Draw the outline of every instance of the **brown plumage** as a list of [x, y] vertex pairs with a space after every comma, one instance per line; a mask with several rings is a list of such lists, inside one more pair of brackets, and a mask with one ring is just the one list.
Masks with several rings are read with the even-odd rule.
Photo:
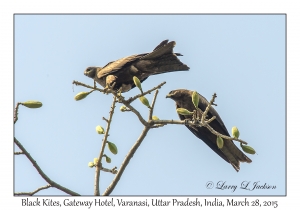
[[[186, 125], [187, 128], [196, 136], [202, 140], [213, 150], [221, 157], [226, 161], [230, 163], [237, 172], [240, 170], [240, 162], [244, 162], [251, 163], [252, 161], [230, 140], [224, 140], [224, 145], [222, 149], [219, 149], [216, 143], [217, 136], [211, 133], [207, 128], [203, 127], [199, 127]], [[180, 89], [176, 90], [173, 90], [165, 97], [173, 99], [176, 103], [176, 108], [184, 108], [192, 112], [195, 108], [192, 102], [192, 95], [193, 91], [188, 90], [184, 89]], [[227, 130], [222, 120], [216, 110], [212, 106], [208, 113], [207, 118], [209, 119], [214, 116], [217, 118], [211, 122], [210, 125], [214, 130], [222, 134], [231, 137]], [[203, 113], [209, 103], [203, 96], [199, 94], [199, 98], [200, 98], [198, 107]], [[187, 119], [191, 119], [193, 117], [190, 115], [179, 115], [180, 119], [183, 120]], [[200, 117], [202, 116], [200, 113]]]
[[133, 76], [138, 77], [141, 82], [145, 81], [149, 76], [159, 74], [171, 72], [176, 71], [186, 71], [190, 68], [181, 62], [177, 57], [182, 55], [179, 53], [173, 53], [173, 49], [175, 45], [175, 41], [168, 42], [168, 40], [164, 40], [150, 53], [139, 54], [135, 55], [128, 56], [115, 61], [110, 62], [103, 67], [88, 67], [84, 72], [85, 75], [93, 79], [102, 86], [105, 87], [109, 84], [109, 85], [113, 85], [115, 82], [114, 89], [118, 91], [121, 86], [122, 88], [122, 92], [126, 92], [135, 87], [133, 80]]

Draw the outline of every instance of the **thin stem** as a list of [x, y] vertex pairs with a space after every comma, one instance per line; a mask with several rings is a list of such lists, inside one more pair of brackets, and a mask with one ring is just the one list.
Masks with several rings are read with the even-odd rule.
[[166, 82], [162, 82], [162, 83], [155, 87], [147, 91], [137, 95], [133, 97], [131, 97], [127, 100], [125, 101], [130, 104], [131, 103], [135, 100], [142, 96], [143, 96], [150, 93], [155, 90], [160, 89], [165, 83], [166, 85]]
[[111, 183], [102, 195], [105, 196], [107, 196], [111, 194], [111, 193], [114, 189], [121, 177], [125, 169], [129, 163], [130, 160], [133, 156], [137, 150], [147, 134], [150, 129], [150, 127], [147, 127], [145, 126], [140, 136], [136, 142], [130, 150], [126, 157], [125, 158], [118, 172]]
[[19, 105], [21, 104], [19, 101], [16, 105], [14, 113], [14, 125], [17, 121], [18, 119], [18, 113]]
[[220, 136], [224, 139], [229, 140], [234, 140], [240, 142], [244, 144], [246, 144], [248, 143], [240, 139], [238, 139], [231, 137], [226, 136], [216, 131], [206, 122], [205, 122], [204, 126], [202, 122], [195, 123], [193, 120], [181, 120], [183, 121], [177, 120], [152, 120], [150, 121], [149, 122], [150, 126], [156, 126], [160, 124], [166, 125], [169, 124], [187, 125], [193, 126], [204, 127], [208, 128], [212, 133], [218, 136]]
[[22, 192], [14, 193], [14, 195], [20, 196], [23, 195], [21, 196], [25, 195], [32, 196], [38, 192], [42, 190], [50, 188], [51, 186], [49, 183], [48, 185], [41, 187], [32, 192]]
[[214, 102], [215, 98], [217, 97], [216, 93], [214, 93], [212, 98], [206, 108], [203, 114], [202, 113], [201, 121], [204, 125], [205, 124], [205, 120], [208, 112], [210, 108]]
[[149, 120], [152, 120], [153, 111], [157, 96], [157, 95], [159, 91], [157, 90], [156, 89], [153, 99], [149, 112]]
[[51, 180], [42, 170], [36, 162], [27, 151], [19, 141], [15, 138], [14, 137], [14, 142], [23, 152], [36, 169], [38, 172], [46, 182], [50, 184], [51, 186], [56, 188], [70, 195], [77, 196], [79, 196], [79, 194], [66, 188]]
[[109, 169], [102, 167], [101, 170], [105, 172], [109, 172], [110, 173], [115, 174], [119, 171], [117, 171], [117, 167], [112, 168], [114, 169]]
[[98, 159], [99, 160], [97, 166], [96, 165], [95, 176], [95, 182], [94, 191], [94, 195], [99, 196], [100, 194], [99, 184], [100, 176], [100, 171], [102, 168], [102, 157], [104, 152], [106, 141], [107, 143], [107, 139], [109, 132], [111, 123], [114, 111], [116, 102], [116, 96], [114, 96], [113, 99], [113, 104], [112, 102], [109, 118], [108, 120], [104, 118], [105, 121], [107, 121], [107, 126], [104, 137], [102, 143], [102, 145]]

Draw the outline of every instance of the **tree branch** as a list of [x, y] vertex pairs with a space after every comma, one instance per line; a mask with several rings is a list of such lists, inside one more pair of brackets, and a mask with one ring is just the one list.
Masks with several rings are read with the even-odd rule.
[[141, 123], [145, 126], [149, 126], [149, 124], [147, 122], [136, 109], [131, 106], [130, 103], [131, 103], [138, 98], [144, 95], [151, 93], [151, 92], [160, 88], [165, 84], [167, 83], [165, 82], [163, 82], [157, 86], [147, 91], [130, 98], [127, 100], [125, 100], [123, 96], [121, 94], [114, 90], [109, 87], [105, 90], [90, 86], [80, 82], [74, 80], [73, 83], [73, 84], [82, 86], [95, 90], [97, 90], [103, 93], [111, 93], [116, 97], [117, 97], [119, 103], [122, 103], [127, 107], [134, 113], [136, 114]]
[[110, 90], [107, 91], [107, 90], [100, 89], [95, 86], [94, 87], [92, 86], [87, 85], [83, 83], [73, 80], [73, 83], [71, 84], [75, 84], [77, 87], [79, 85], [84, 87], [99, 91], [99, 92], [106, 93], [110, 93]]
[[19, 196], [24, 195], [33, 196], [33, 195], [42, 190], [50, 188], [51, 186], [49, 183], [48, 185], [41, 187], [32, 192], [23, 192], [15, 193], [13, 194]]
[[153, 111], [157, 96], [158, 92], [158, 90], [156, 90], [154, 95], [153, 99], [149, 112], [149, 116], [148, 120], [152, 120]]
[[113, 174], [116, 174], [118, 172], [117, 167], [112, 168], [114, 169], [109, 169], [102, 167], [101, 170], [105, 172], [109, 172]]
[[14, 113], [14, 125], [17, 121], [18, 119], [18, 113], [19, 105], [22, 103], [18, 102], [15, 108]]
[[162, 82], [162, 83], [155, 87], [147, 91], [137, 95], [133, 97], [131, 97], [127, 100], [125, 100], [126, 102], [130, 104], [131, 103], [135, 100], [142, 96], [143, 96], [150, 93], [155, 90], [160, 89], [165, 83], [166, 85], [166, 82]]
[[206, 123], [205, 120], [208, 112], [210, 108], [214, 102], [215, 98], [217, 97], [216, 93], [214, 93], [211, 100], [210, 101], [207, 106], [203, 114], [202, 115], [201, 120], [202, 124], [205, 124]]
[[94, 191], [94, 195], [99, 196], [100, 194], [99, 184], [100, 176], [100, 170], [103, 169], [102, 166], [102, 159], [105, 147], [106, 141], [107, 143], [107, 139], [109, 132], [111, 123], [113, 114], [114, 112], [116, 101], [116, 96], [114, 96], [113, 99], [113, 104], [112, 102], [109, 118], [108, 120], [104, 118], [107, 122], [107, 128], [106, 128], [104, 137], [102, 143], [102, 145], [98, 159], [98, 164], [96, 165], [95, 176], [95, 182]]
[[132, 158], [136, 151], [139, 147], [142, 142], [150, 129], [150, 127], [145, 126], [140, 136], [127, 155], [124, 160], [118, 172], [111, 183], [102, 195], [105, 196], [110, 195], [111, 193], [114, 189], [121, 177], [131, 158]]
[[22, 151], [33, 165], [41, 176], [42, 176], [43, 179], [53, 187], [54, 187], [70, 195], [77, 196], [79, 196], [79, 194], [66, 188], [51, 180], [42, 170], [36, 162], [27, 151], [19, 141], [14, 137], [14, 142]]
[[[247, 145], [247, 142], [244, 141], [240, 139], [238, 139], [231, 137], [226, 136], [222, 134], [221, 134], [213, 129], [209, 124], [208, 125], [206, 120], [205, 125], [203, 125], [201, 121], [196, 122], [192, 120], [181, 120], [183, 121], [177, 120], [152, 120], [148, 122], [152, 127], [157, 128], [155, 127], [160, 125], [159, 124], [167, 125], [168, 124], [186, 125], [201, 127], [203, 126], [207, 128], [214, 134], [217, 136], [221, 136], [223, 139], [230, 140], [234, 140], [242, 143]], [[211, 119], [207, 120], [210, 121], [211, 121]]]

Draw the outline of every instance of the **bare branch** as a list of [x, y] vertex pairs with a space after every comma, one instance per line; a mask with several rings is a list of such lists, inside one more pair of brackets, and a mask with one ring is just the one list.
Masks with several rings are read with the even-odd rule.
[[[207, 128], [214, 134], [217, 136], [221, 136], [223, 139], [230, 140], [234, 140], [242, 143], [247, 145], [247, 142], [244, 141], [240, 139], [238, 139], [231, 137], [226, 136], [216, 131], [206, 122], [211, 121], [213, 120], [211, 119], [207, 120], [209, 121], [205, 121], [204, 126], [203, 123], [200, 121], [198, 121], [196, 122], [192, 120], [181, 120], [183, 121], [177, 120], [153, 120], [149, 121], [150, 126], [155, 126], [159, 126], [159, 124], [165, 125], [170, 124], [186, 125], [202, 127], [203, 126]], [[157, 127], [153, 127], [155, 128]]]
[[14, 115], [14, 124], [17, 122], [18, 118], [18, 113], [19, 105], [22, 103], [18, 102], [15, 108]]
[[94, 191], [94, 195], [99, 196], [100, 194], [99, 184], [100, 176], [100, 171], [102, 168], [102, 157], [104, 152], [106, 141], [107, 143], [107, 139], [109, 132], [111, 123], [113, 114], [114, 112], [116, 101], [117, 96], [114, 96], [113, 99], [113, 104], [112, 102], [109, 118], [108, 120], [104, 118], [107, 122], [107, 126], [104, 137], [102, 143], [102, 145], [98, 159], [99, 160], [97, 166], [96, 164], [95, 177], [95, 182]]
[[117, 171], [117, 167], [112, 168], [114, 169], [109, 169], [102, 167], [101, 170], [107, 172], [114, 174], [115, 174], [119, 171]]
[[111, 90], [106, 90], [100, 89], [95, 86], [93, 87], [80, 82], [74, 80], [72, 84], [75, 84], [77, 87], [79, 85], [84, 87], [99, 91], [100, 92], [105, 93], [109, 93], [110, 91]]
[[118, 100], [118, 102], [122, 103], [127, 107], [134, 113], [136, 114], [141, 123], [145, 126], [149, 126], [146, 120], [144, 120], [140, 113], [134, 108], [130, 105], [131, 102], [144, 95], [148, 94], [157, 89], [161, 88], [166, 82], [164, 82], [153, 88], [141, 94], [139, 94], [126, 100], [124, 98], [121, 94], [116, 91], [110, 88], [113, 88], [111, 87], [107, 87], [105, 90], [90, 86], [80, 82], [74, 80], [73, 83], [73, 84], [82, 86], [95, 90], [97, 90], [103, 93], [112, 93]]
[[143, 96], [150, 93], [155, 90], [160, 89], [165, 83], [166, 85], [166, 82], [162, 82], [162, 83], [155, 87], [147, 91], [137, 95], [133, 97], [131, 97], [127, 100], [125, 101], [130, 104], [131, 103], [135, 100], [142, 96]]
[[217, 97], [216, 93], [214, 93], [212, 98], [208, 105], [207, 106], [203, 114], [202, 113], [201, 121], [204, 125], [205, 124], [205, 120], [208, 112], [210, 108], [214, 102], [215, 98]]
[[20, 151], [18, 152], [14, 152], [14, 155], [19, 155], [24, 154], [24, 152]]
[[111, 183], [102, 195], [105, 196], [110, 195], [111, 193], [114, 189], [121, 177], [131, 158], [132, 158], [136, 151], [139, 147], [142, 142], [150, 129], [150, 127], [145, 126], [140, 136], [136, 142], [130, 150], [126, 157], [125, 158], [118, 172]]
[[145, 126], [149, 126], [146, 120], [144, 120], [144, 119], [138, 111], [128, 103], [125, 101], [121, 102], [127, 107], [135, 114], [136, 114], [141, 123]]
[[213, 117], [205, 122], [208, 124], [217, 118], [215, 117], [217, 116], [213, 116]]
[[50, 184], [51, 186], [56, 188], [70, 195], [77, 196], [79, 196], [79, 194], [66, 188], [51, 180], [42, 170], [36, 162], [27, 151], [19, 141], [14, 137], [14, 142], [23, 152], [36, 169], [38, 172], [46, 182]]
[[153, 111], [157, 96], [158, 92], [158, 90], [156, 90], [154, 95], [153, 99], [149, 112], [149, 118], [147, 119], [152, 120]]
[[32, 192], [22, 192], [14, 193], [14, 195], [18, 196], [25, 195], [32, 196], [38, 192], [42, 190], [50, 188], [51, 186], [49, 183], [48, 185], [41, 187]]
[[105, 117], [101, 118], [108, 123], [109, 122]]

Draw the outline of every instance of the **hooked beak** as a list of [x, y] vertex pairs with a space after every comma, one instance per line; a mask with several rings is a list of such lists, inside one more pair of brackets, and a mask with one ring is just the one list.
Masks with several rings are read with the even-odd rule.
[[171, 98], [172, 95], [171, 94], [167, 94], [166, 97], [167, 98]]

